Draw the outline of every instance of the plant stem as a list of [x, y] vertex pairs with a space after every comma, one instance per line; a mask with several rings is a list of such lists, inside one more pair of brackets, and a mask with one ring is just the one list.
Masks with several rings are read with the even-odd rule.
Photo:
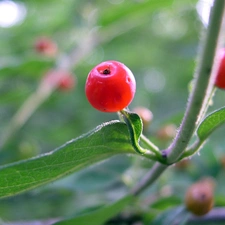
[[50, 96], [53, 91], [54, 91], [55, 87], [46, 85], [44, 85], [41, 83], [38, 88], [36, 92], [29, 96], [13, 117], [10, 122], [3, 135], [1, 138], [0, 143], [0, 149], [4, 146], [17, 131], [23, 126], [35, 111], [38, 107], [40, 105]]
[[131, 192], [133, 195], [137, 195], [141, 193], [144, 190], [156, 180], [158, 179], [158, 178], [164, 171], [168, 166], [169, 165], [165, 165], [158, 163], [160, 162], [156, 162], [151, 169], [143, 178], [131, 191]]
[[170, 146], [167, 150], [168, 153], [167, 160], [168, 163], [172, 163], [176, 162], [184, 151], [188, 144], [193, 134], [196, 127], [196, 123], [199, 115], [202, 109], [204, 110], [206, 106], [203, 105], [203, 103], [207, 103], [207, 100], [212, 92], [213, 87], [213, 83], [210, 79], [211, 72], [217, 71], [218, 67], [217, 63], [212, 70], [219, 34], [225, 5], [225, 1], [215, 0], [213, 5], [211, 11], [208, 28], [202, 48], [200, 54], [200, 58], [196, 72], [196, 76], [195, 83], [193, 90], [190, 94], [186, 111], [178, 133], [176, 137]]
[[143, 144], [145, 144], [149, 149], [149, 150], [156, 154], [158, 157], [161, 157], [161, 153], [158, 147], [154, 144], [146, 137], [142, 134], [141, 133], [140, 140], [141, 142], [142, 140]]
[[184, 159], [185, 158], [193, 155], [194, 154], [198, 151], [199, 151], [199, 150], [203, 144], [203, 142], [198, 138], [192, 145], [183, 152], [179, 159], [180, 160]]
[[[194, 87], [190, 95], [186, 111], [179, 130], [174, 140], [168, 149], [164, 150], [167, 155], [167, 162], [172, 163], [176, 162], [185, 150], [194, 132], [199, 113], [201, 112], [202, 108], [204, 108], [203, 103], [208, 96], [205, 95], [212, 92], [213, 84], [213, 80], [210, 81], [210, 75], [218, 40], [224, 11], [225, 1], [215, 0], [211, 10], [211, 14], [209, 19], [209, 23], [208, 27], [200, 54], [199, 63], [196, 72], [196, 78]], [[165, 170], [169, 166], [156, 163], [153, 167], [137, 185], [135, 186], [131, 192], [135, 195], [139, 194], [146, 188], [154, 182]], [[218, 65], [215, 64], [212, 71], [214, 72], [218, 69]]]

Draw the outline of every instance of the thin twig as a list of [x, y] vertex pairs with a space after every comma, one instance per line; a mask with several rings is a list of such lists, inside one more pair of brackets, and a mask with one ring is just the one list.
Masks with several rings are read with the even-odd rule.
[[151, 185], [164, 171], [168, 166], [166, 165], [161, 164], [157, 162], [156, 162], [151, 169], [143, 178], [131, 191], [131, 192], [133, 195], [137, 195], [141, 193], [144, 189]]
[[45, 85], [41, 83], [37, 90], [31, 95], [30, 95], [16, 113], [12, 118], [8, 126], [5, 130], [1, 138], [0, 143], [0, 151], [2, 148], [10, 139], [27, 121], [35, 111], [38, 107], [40, 105], [48, 98], [55, 89], [55, 86]]

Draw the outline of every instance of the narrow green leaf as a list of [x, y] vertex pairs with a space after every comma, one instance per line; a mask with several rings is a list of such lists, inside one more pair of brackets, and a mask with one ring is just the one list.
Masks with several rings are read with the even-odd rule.
[[[126, 123], [129, 131], [130, 137], [131, 142], [133, 147], [136, 152], [150, 159], [159, 161], [163, 163], [164, 161], [160, 152], [159, 151], [157, 146], [156, 146], [152, 143], [146, 138], [142, 135], [143, 125], [142, 121], [138, 114], [125, 110], [121, 110], [120, 112], [122, 116], [121, 117]], [[146, 149], [140, 146], [139, 143], [139, 142], [142, 137], [142, 141], [144, 141], [146, 145], [147, 144], [150, 149]]]
[[210, 114], [202, 121], [197, 130], [197, 134], [200, 140], [203, 141], [217, 128], [222, 125], [225, 121], [225, 107], [218, 109]]
[[178, 196], [172, 195], [174, 196], [164, 197], [160, 198], [151, 205], [151, 208], [162, 210], [164, 210], [172, 206], [176, 206], [182, 203], [180, 199], [181, 198], [176, 197]]
[[117, 154], [126, 153], [135, 153], [129, 140], [128, 130], [126, 124], [118, 121], [110, 121], [112, 122], [105, 123], [97, 127], [92, 131], [65, 144], [59, 148], [51, 152], [26, 160], [10, 164], [0, 167], [0, 197], [4, 197], [14, 195], [34, 188], [43, 184], [48, 183], [75, 171], [79, 170], [91, 164], [105, 159]]
[[138, 153], [142, 154], [146, 152], [146, 150], [141, 148], [139, 145], [139, 142], [140, 136], [142, 133], [142, 131], [143, 127], [141, 118], [138, 115], [138, 114], [124, 110], [122, 110], [121, 113], [123, 116], [123, 118], [126, 123], [127, 124], [130, 135], [131, 142], [134, 148]]
[[134, 138], [136, 142], [139, 142], [140, 137], [142, 133], [143, 128], [143, 124], [141, 119], [138, 114], [130, 112], [128, 113], [127, 114], [128, 118], [129, 117], [130, 122], [131, 122], [134, 133]]
[[53, 225], [85, 225], [89, 224], [94, 225], [101, 225], [114, 216], [115, 216], [126, 206], [134, 200], [134, 197], [132, 196], [127, 196], [114, 203], [103, 208], [97, 210], [91, 213], [89, 213], [85, 215], [78, 216], [74, 218], [58, 222], [57, 222]]

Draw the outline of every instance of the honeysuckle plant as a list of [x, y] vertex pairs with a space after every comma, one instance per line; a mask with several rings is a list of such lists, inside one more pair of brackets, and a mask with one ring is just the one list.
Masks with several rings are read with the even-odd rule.
[[[208, 27], [207, 27], [200, 43], [201, 47], [198, 53], [198, 61], [194, 73], [193, 82], [193, 86], [188, 97], [186, 109], [180, 126], [175, 137], [166, 149], [161, 149], [150, 140], [151, 138], [145, 136], [143, 132], [143, 125], [141, 117], [126, 107], [131, 101], [134, 96], [136, 86], [133, 76], [124, 77], [123, 84], [118, 89], [110, 84], [107, 84], [107, 89], [102, 90], [103, 99], [101, 103], [95, 101], [101, 101], [101, 97], [94, 91], [102, 87], [90, 86], [90, 81], [86, 81], [89, 85], [86, 89], [87, 98], [91, 99], [91, 103], [96, 108], [100, 107], [100, 111], [111, 112], [117, 112], [118, 119], [101, 124], [89, 132], [71, 140], [54, 150], [31, 158], [4, 165], [0, 167], [0, 198], [4, 198], [17, 195], [24, 192], [28, 191], [66, 176], [96, 163], [120, 154], [128, 154], [143, 158], [154, 163], [148, 173], [144, 174], [136, 184], [130, 188], [126, 196], [115, 202], [86, 215], [76, 216], [72, 218], [61, 218], [51, 224], [65, 225], [68, 224], [91, 224], [98, 225], [103, 224], [117, 215], [127, 206], [137, 200], [138, 196], [153, 184], [162, 175], [165, 170], [169, 170], [170, 166], [184, 159], [191, 157], [199, 151], [204, 145], [212, 133], [225, 122], [225, 107], [222, 107], [213, 112], [208, 113], [207, 109], [215, 93], [215, 80], [219, 70], [221, 75], [225, 81], [225, 71], [221, 73], [218, 49], [222, 48], [221, 38], [222, 28], [222, 21], [224, 14], [225, 2], [220, 0], [215, 0], [211, 10]], [[40, 89], [24, 104], [12, 120], [11, 125], [2, 141], [1, 145], [8, 141], [11, 135], [19, 130], [37, 107], [34, 107], [27, 111], [33, 99], [37, 100], [37, 106], [41, 103], [54, 91], [55, 87], [50, 87], [46, 90], [40, 85]], [[124, 65], [111, 60], [109, 64], [101, 64], [104, 68], [100, 67], [101, 79], [96, 81], [95, 85], [104, 85], [105, 78], [112, 76], [115, 64]], [[186, 210], [175, 211], [180, 215], [186, 215], [187, 222], [190, 215]], [[117, 101], [122, 100], [122, 104], [113, 102], [109, 102], [109, 95], [111, 98], [118, 97]], [[128, 100], [123, 98], [123, 86], [129, 93]], [[161, 224], [165, 224], [164, 220], [169, 218], [165, 215], [158, 220]], [[118, 85], [121, 81], [121, 76], [116, 77]], [[24, 117], [21, 123], [17, 123], [23, 114]], [[114, 96], [111, 92], [117, 91]], [[131, 89], [129, 85], [133, 85]]]

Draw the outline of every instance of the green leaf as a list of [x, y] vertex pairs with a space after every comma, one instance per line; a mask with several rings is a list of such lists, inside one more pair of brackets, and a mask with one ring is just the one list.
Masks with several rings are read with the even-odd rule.
[[128, 116], [131, 123], [133, 129], [132, 129], [134, 133], [134, 138], [136, 142], [138, 142], [140, 138], [140, 136], [142, 133], [143, 128], [143, 124], [141, 119], [138, 114], [130, 112], [126, 114], [128, 115], [126, 116]]
[[176, 206], [182, 203], [181, 202], [180, 198], [178, 198], [178, 197], [174, 195], [175, 196], [170, 196], [161, 198], [159, 199], [151, 205], [151, 208], [162, 210], [164, 210], [173, 206]]
[[203, 141], [217, 128], [222, 125], [225, 121], [225, 107], [218, 109], [210, 114], [202, 121], [197, 130], [197, 134], [200, 140]]
[[[110, 205], [103, 208], [97, 210], [91, 213], [89, 213], [85, 215], [78, 216], [74, 218], [58, 222], [57, 222], [53, 225], [85, 225], [89, 224], [94, 225], [101, 225], [114, 216], [115, 216], [126, 206], [133, 200], [134, 200], [134, 197], [132, 196], [127, 196]], [[90, 222], [91, 220], [91, 224]]]
[[109, 191], [110, 188], [115, 189], [115, 184], [119, 186], [124, 182], [121, 179], [121, 177], [125, 171], [126, 170], [131, 166], [132, 162], [131, 158], [124, 155], [117, 155], [113, 160], [109, 160], [105, 163], [102, 163], [95, 167], [87, 170], [87, 169], [80, 172], [78, 173], [76, 177], [73, 177], [73, 182], [74, 180], [73, 186], [76, 190], [80, 190], [83, 192], [92, 192], [97, 191], [98, 193], [105, 190]]
[[97, 127], [92, 131], [65, 144], [59, 148], [53, 151], [28, 160], [21, 161], [0, 167], [0, 197], [4, 197], [14, 195], [36, 187], [53, 181], [68, 174], [88, 166], [94, 163], [118, 154], [125, 153], [135, 153], [129, 140], [128, 130], [126, 124], [118, 121], [110, 121], [112, 122], [105, 123]]
[[123, 110], [122, 109], [121, 113], [123, 116], [123, 118], [127, 125], [129, 130], [131, 142], [135, 150], [141, 154], [145, 153], [146, 150], [142, 149], [139, 145], [139, 142], [140, 136], [142, 133], [143, 126], [141, 118], [138, 115], [138, 114]]

